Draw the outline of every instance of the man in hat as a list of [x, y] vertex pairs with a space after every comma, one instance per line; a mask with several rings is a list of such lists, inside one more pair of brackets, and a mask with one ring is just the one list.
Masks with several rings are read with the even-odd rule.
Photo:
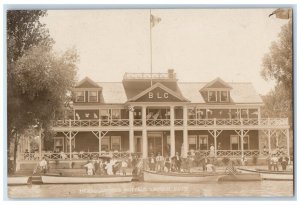
[[159, 151], [158, 154], [156, 158], [156, 171], [163, 171], [164, 167], [164, 157], [162, 156], [161, 155]]

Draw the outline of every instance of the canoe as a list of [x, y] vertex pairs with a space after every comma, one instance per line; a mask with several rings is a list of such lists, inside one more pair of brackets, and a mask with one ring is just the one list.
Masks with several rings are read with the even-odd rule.
[[216, 182], [218, 181], [220, 177], [224, 176], [224, 174], [212, 173], [205, 173], [201, 174], [181, 173], [158, 173], [151, 171], [145, 171], [144, 169], [143, 173], [145, 182], [154, 182], [173, 183], [192, 183], [211, 182]]
[[125, 176], [118, 176], [114, 175], [112, 176], [41, 176], [43, 184], [83, 184], [88, 183], [86, 184], [97, 183], [116, 183], [127, 182], [131, 182], [132, 178], [132, 176], [131, 175]]
[[236, 174], [232, 174], [224, 176], [223, 175], [220, 179], [219, 177], [219, 181], [261, 181], [262, 179], [260, 173], [240, 173]]
[[13, 177], [8, 177], [8, 185], [23, 185], [30, 184], [30, 177], [26, 176], [15, 176]]
[[277, 180], [292, 181], [293, 179], [293, 172], [291, 171], [273, 171], [258, 169], [253, 169], [237, 168], [239, 170], [244, 173], [258, 173], [260, 174], [262, 179], [265, 180]]

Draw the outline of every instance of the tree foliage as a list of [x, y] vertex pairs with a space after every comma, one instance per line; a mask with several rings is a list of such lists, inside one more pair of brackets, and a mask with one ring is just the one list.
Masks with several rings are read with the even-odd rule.
[[281, 28], [281, 32], [279, 33], [279, 37], [278, 41], [272, 43], [269, 53], [265, 54], [262, 65], [262, 69], [261, 74], [266, 80], [273, 79], [276, 81], [277, 85], [282, 85], [291, 95], [293, 74], [292, 65], [292, 25], [290, 21], [289, 23], [285, 25]]
[[292, 61], [293, 63], [292, 42], [292, 26], [291, 21], [281, 28], [281, 31], [276, 42], [273, 42], [268, 53], [263, 58], [261, 75], [267, 80], [276, 80], [276, 86], [265, 96], [263, 98], [265, 105], [263, 108], [262, 113], [265, 117], [288, 117], [291, 124], [293, 123], [292, 110], [293, 110], [292, 101], [293, 97], [292, 93], [293, 77], [293, 69]]
[[54, 42], [44, 24], [40, 23], [40, 18], [46, 16], [46, 11], [36, 10], [12, 10], [7, 12], [7, 113], [8, 131], [7, 135], [8, 151], [10, 148], [10, 144], [14, 142], [14, 165], [16, 162], [16, 153], [18, 141], [21, 134], [26, 133], [27, 130], [37, 126], [38, 130], [42, 128], [47, 132], [50, 127], [50, 121], [56, 117], [55, 113], [60, 112], [66, 98], [66, 94], [75, 83], [76, 69], [76, 65], [78, 58], [75, 49], [71, 49], [61, 54], [53, 53], [52, 46]]

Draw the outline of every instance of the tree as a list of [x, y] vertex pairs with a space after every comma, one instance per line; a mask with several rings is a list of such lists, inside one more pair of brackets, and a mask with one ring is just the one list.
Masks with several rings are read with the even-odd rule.
[[292, 57], [292, 25], [291, 21], [283, 26], [279, 35], [279, 39], [271, 45], [269, 53], [266, 54], [263, 59], [261, 75], [267, 80], [275, 80], [276, 84], [275, 88], [265, 96], [263, 98], [265, 105], [263, 109], [263, 115], [270, 117], [289, 117], [289, 122], [292, 124], [292, 85], [293, 80]]
[[45, 25], [40, 23], [40, 18], [46, 16], [46, 11], [36, 10], [11, 10], [7, 12], [7, 107], [7, 131], [8, 129], [7, 137], [8, 157], [11, 158], [9, 151], [11, 143], [14, 143], [14, 166], [16, 163], [16, 155], [18, 142], [21, 134], [35, 126], [41, 129], [47, 130], [50, 126], [50, 120], [55, 118], [55, 112], [58, 112], [63, 104], [66, 92], [73, 86], [75, 81], [77, 56], [76, 52], [73, 48], [61, 55], [56, 54], [52, 50], [53, 39], [51, 38]]
[[285, 25], [281, 28], [281, 32], [279, 34], [279, 38], [277, 42], [273, 42], [270, 48], [269, 53], [265, 54], [262, 65], [262, 69], [261, 74], [266, 80], [273, 79], [275, 80], [277, 85], [282, 85], [288, 91], [291, 97], [292, 85], [293, 76], [292, 63], [292, 25], [290, 21], [289, 23]]
[[[35, 126], [39, 129], [47, 130], [51, 129], [51, 120], [55, 119], [57, 113], [61, 113], [67, 96], [65, 95], [75, 85], [76, 69], [77, 69], [76, 65], [78, 57], [74, 49], [69, 50], [61, 55], [56, 54], [49, 47], [41, 46], [35, 46], [26, 51], [24, 55], [16, 61], [14, 69], [12, 73], [14, 77], [14, 104], [14, 110], [7, 114], [8, 116], [14, 124], [16, 134], [15, 147], [18, 141], [20, 133]], [[14, 152], [14, 157], [16, 156], [16, 151], [17, 147], [16, 146]], [[14, 164], [16, 162], [16, 158], [14, 158]]]

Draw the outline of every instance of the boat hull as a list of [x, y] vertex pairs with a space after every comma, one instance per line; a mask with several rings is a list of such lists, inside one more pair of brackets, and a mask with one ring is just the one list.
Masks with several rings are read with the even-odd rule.
[[29, 177], [24, 176], [26, 177], [19, 176], [21, 177], [8, 177], [8, 185], [25, 185], [30, 183]]
[[275, 171], [259, 170], [247, 169], [239, 168], [237, 169], [244, 173], [258, 173], [260, 174], [262, 179], [265, 180], [275, 180], [292, 181], [293, 179], [293, 174], [292, 172], [282, 171]]
[[87, 184], [96, 183], [114, 183], [131, 182], [132, 178], [132, 176], [42, 176], [42, 180], [43, 184], [82, 184], [89, 183]]
[[179, 174], [171, 173], [173, 174], [165, 173], [158, 173], [147, 171], [145, 171], [143, 172], [144, 176], [144, 181], [147, 182], [154, 182], [173, 183], [192, 183], [211, 182], [216, 182], [218, 181], [220, 177], [224, 176], [225, 175], [207, 174], [204, 175], [200, 174]]
[[258, 173], [241, 173], [239, 174], [231, 175], [227, 175], [220, 178], [219, 181], [261, 181], [262, 179], [260, 174]]

